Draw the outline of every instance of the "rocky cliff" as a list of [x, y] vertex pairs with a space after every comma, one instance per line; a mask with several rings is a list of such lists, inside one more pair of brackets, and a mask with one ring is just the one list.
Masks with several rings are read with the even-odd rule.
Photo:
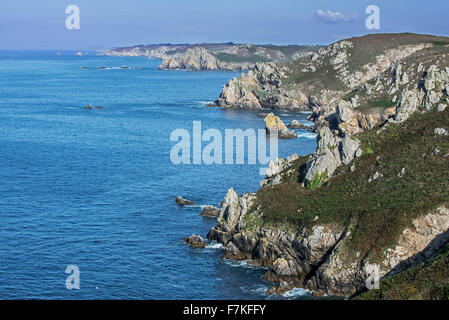
[[[308, 157], [293, 156], [271, 162], [258, 192], [240, 196], [231, 188], [226, 195], [216, 226], [208, 234], [208, 239], [222, 243], [225, 247], [225, 257], [232, 259], [248, 259], [252, 264], [270, 267], [265, 278], [280, 283], [269, 292], [281, 292], [293, 287], [302, 287], [319, 294], [351, 296], [367, 289], [373, 280], [390, 277], [414, 267], [430, 258], [449, 241], [449, 139], [444, 133], [449, 127], [449, 39], [404, 35], [390, 35], [382, 44], [381, 54], [375, 53], [370, 63], [355, 58], [367, 48], [359, 49], [360, 39], [343, 41], [324, 49], [308, 59], [318, 64], [308, 64], [319, 70], [319, 62], [332, 65], [332, 79], [341, 81], [339, 90], [325, 88], [326, 79], [310, 79], [301, 85], [310, 89], [299, 99], [313, 109], [312, 119], [318, 134], [316, 152]], [[230, 101], [229, 93], [235, 89], [232, 99], [244, 99], [246, 107], [260, 108], [270, 101], [271, 106], [284, 107], [289, 95], [276, 92], [271, 100], [262, 99], [257, 89], [277, 90], [292, 77], [284, 66], [263, 64], [227, 85], [225, 101]], [[325, 96], [332, 90], [334, 97]]]
[[215, 56], [202, 47], [188, 48], [185, 52], [179, 53], [165, 57], [158, 68], [162, 70], [209, 70], [207, 71], [216, 70], [246, 70], [252, 67], [254, 64], [248, 61], [238, 62], [227, 62], [221, 61]]
[[318, 50], [320, 46], [281, 46], [267, 45], [237, 44], [229, 43], [217, 44], [212, 43], [208, 44], [169, 44], [138, 46], [109, 49], [103, 51], [99, 55], [116, 56], [143, 56], [153, 59], [163, 59], [162, 63], [158, 69], [171, 70], [226, 70], [230, 71], [243, 70], [247, 70], [253, 68], [257, 62], [285, 62], [293, 60], [312, 53]]
[[396, 35], [374, 35], [340, 41], [323, 48], [312, 54], [287, 63], [259, 63], [253, 70], [229, 81], [224, 87], [218, 101], [219, 106], [225, 108], [239, 108], [258, 109], [262, 108], [285, 109], [302, 109], [320, 112], [329, 108], [335, 108], [340, 100], [358, 88], [366, 84], [370, 85], [371, 81], [393, 68], [402, 61], [428, 48], [448, 42], [446, 38], [405, 34]]

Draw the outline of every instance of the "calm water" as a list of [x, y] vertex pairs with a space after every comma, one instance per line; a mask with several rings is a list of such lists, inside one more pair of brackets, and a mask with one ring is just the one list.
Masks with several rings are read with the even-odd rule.
[[[224, 132], [224, 128], [264, 128], [264, 121], [254, 112], [230, 111], [200, 107], [207, 102], [217, 98], [224, 83], [237, 74], [228, 72], [207, 72], [157, 71], [158, 62], [135, 58], [57, 56], [43, 53], [0, 53], [0, 298], [87, 299], [265, 299], [265, 290], [271, 284], [261, 278], [265, 270], [222, 260], [222, 249], [212, 247], [201, 250], [191, 249], [181, 242], [182, 238], [195, 232], [205, 236], [210, 228], [216, 224], [213, 219], [200, 217], [200, 206], [180, 208], [172, 201], [173, 196], [182, 195], [200, 205], [221, 203], [228, 188], [233, 187], [240, 193], [256, 191], [260, 180], [259, 165], [172, 165], [169, 156], [171, 147], [170, 134], [176, 127], [191, 130], [193, 121], [201, 120], [203, 128], [215, 128]], [[314, 136], [300, 131], [302, 138], [280, 141], [279, 154], [285, 157], [291, 153], [308, 154], [315, 150]], [[81, 269], [81, 290], [66, 290], [66, 267], [73, 264]], [[281, 113], [283, 120], [305, 119], [305, 115]], [[82, 108], [89, 104], [99, 105], [105, 108], [91, 111]], [[117, 67], [125, 64], [139, 69], [122, 70]], [[102, 66], [117, 68], [103, 70], [95, 69]]]

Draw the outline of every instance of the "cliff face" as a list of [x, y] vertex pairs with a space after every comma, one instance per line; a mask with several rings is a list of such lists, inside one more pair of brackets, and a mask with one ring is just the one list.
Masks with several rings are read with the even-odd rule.
[[344, 40], [323, 48], [312, 54], [287, 63], [273, 64], [258, 64], [255, 69], [242, 76], [230, 80], [225, 86], [218, 100], [219, 106], [225, 108], [239, 108], [258, 109], [263, 108], [325, 110], [336, 106], [341, 98], [350, 93], [355, 89], [368, 83], [392, 68], [396, 64], [422, 50], [431, 47], [441, 39], [437, 37], [422, 36], [405, 34], [403, 35], [376, 35]]
[[226, 71], [247, 70], [253, 68], [257, 62], [266, 61], [281, 62], [285, 62], [293, 60], [316, 51], [320, 47], [314, 46], [283, 46], [240, 44], [227, 43], [217, 44], [197, 44], [191, 45], [187, 44], [175, 45], [171, 44], [140, 46], [108, 49], [99, 54], [101, 55], [114, 56], [145, 56], [151, 59], [162, 59], [163, 61], [159, 68], [165, 70], [178, 70], [176, 69], [200, 71], [201, 70], [222, 70]]
[[[308, 157], [293, 156], [271, 162], [258, 193], [239, 196], [231, 188], [227, 194], [216, 225], [208, 235], [209, 239], [222, 243], [225, 247], [225, 257], [233, 259], [250, 259], [251, 263], [268, 266], [267, 279], [280, 283], [272, 292], [281, 292], [295, 286], [306, 288], [320, 294], [351, 296], [366, 289], [372, 279], [387, 278], [417, 265], [430, 258], [449, 241], [449, 141], [444, 133], [449, 127], [448, 105], [449, 101], [449, 41], [421, 43], [423, 39], [418, 37], [415, 44], [404, 44], [399, 51], [389, 48], [382, 56], [376, 55], [372, 64], [350, 60], [360, 49], [344, 41], [322, 51], [334, 57], [333, 80], [338, 78], [347, 90], [332, 98], [307, 96], [300, 100], [314, 108], [310, 119], [315, 121], [315, 130], [318, 134], [316, 152]], [[276, 92], [274, 100], [262, 100], [257, 88], [272, 91], [279, 90], [292, 76], [287, 70], [272, 64], [263, 64], [238, 79], [234, 79], [223, 91], [227, 101], [244, 101], [245, 106], [259, 108], [269, 101], [275, 101], [278, 108], [280, 99], [287, 99], [288, 95]], [[313, 76], [306, 85], [315, 89], [323, 85], [323, 79], [314, 80]], [[320, 61], [317, 56], [309, 60]]]
[[380, 278], [389, 275], [397, 274], [430, 258], [449, 241], [449, 210], [442, 206], [424, 216], [414, 219], [410, 227], [401, 230], [397, 244], [385, 251], [384, 259], [378, 262], [372, 262], [359, 254], [352, 255], [347, 252], [351, 234], [355, 227], [355, 223], [346, 227], [336, 224], [317, 224], [309, 230], [301, 229], [296, 232], [287, 231], [280, 228], [269, 228], [257, 225], [252, 219], [256, 219], [253, 213], [249, 214], [249, 209], [254, 203], [255, 194], [246, 194], [240, 197], [230, 188], [225, 198], [218, 225], [209, 232], [208, 239], [222, 243], [225, 247], [225, 258], [238, 260], [250, 259], [252, 264], [268, 266], [270, 270], [264, 275], [268, 280], [276, 282], [287, 282], [290, 287], [303, 287], [319, 294], [350, 296], [366, 287], [368, 279], [374, 275]]
[[188, 48], [185, 52], [172, 55], [164, 58], [161, 64], [158, 68], [162, 70], [197, 70], [195, 71], [204, 70], [246, 70], [253, 66], [253, 63], [249, 62], [223, 62], [218, 59], [212, 54], [202, 47]]

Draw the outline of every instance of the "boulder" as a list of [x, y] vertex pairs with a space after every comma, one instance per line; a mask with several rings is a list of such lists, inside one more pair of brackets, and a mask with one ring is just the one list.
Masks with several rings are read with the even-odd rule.
[[204, 207], [200, 214], [200, 215], [210, 217], [218, 217], [220, 213], [220, 209], [216, 207], [211, 205], [208, 205]]
[[272, 113], [271, 113], [266, 116], [264, 120], [266, 124], [266, 126], [265, 126], [267, 134], [272, 134], [277, 132], [278, 138], [284, 139], [291, 138], [296, 138], [296, 134], [292, 130], [288, 130], [288, 129], [282, 120], [277, 116], [276, 116]]
[[287, 127], [291, 129], [299, 129], [310, 130], [310, 127], [305, 125], [304, 125], [297, 120], [293, 120]]
[[341, 144], [341, 158], [343, 165], [347, 165], [356, 157], [362, 154], [360, 147], [360, 142], [356, 139], [349, 136], [346, 136], [342, 139]]
[[201, 236], [194, 234], [184, 238], [183, 241], [187, 243], [190, 246], [196, 248], [202, 248], [206, 247], [207, 243], [206, 242]]
[[448, 131], [446, 129], [442, 128], [436, 128], [434, 131], [434, 132], [436, 135], [445, 136], [449, 135]]
[[446, 109], [447, 105], [443, 104], [439, 104], [437, 108], [438, 113], [439, 112], [442, 112]]
[[174, 197], [174, 201], [179, 205], [182, 206], [187, 205], [191, 205], [195, 204], [194, 202], [183, 198], [184, 197], [179, 196], [175, 198]]

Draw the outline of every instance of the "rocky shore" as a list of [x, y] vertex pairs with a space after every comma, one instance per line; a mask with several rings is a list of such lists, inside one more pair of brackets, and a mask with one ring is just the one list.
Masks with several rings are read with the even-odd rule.
[[[318, 133], [316, 152], [308, 157], [293, 156], [272, 161], [257, 193], [238, 195], [232, 188], [228, 190], [219, 213], [217, 226], [211, 229], [206, 238], [221, 243], [225, 248], [224, 258], [248, 261], [270, 268], [264, 278], [279, 284], [268, 293], [281, 293], [294, 287], [305, 288], [316, 294], [326, 294], [350, 297], [366, 290], [372, 280], [386, 279], [421, 264], [434, 256], [449, 240], [449, 195], [447, 187], [449, 168], [449, 143], [446, 133], [449, 128], [449, 118], [446, 106], [449, 102], [449, 38], [405, 34], [401, 35], [377, 35], [345, 40], [321, 49], [316, 53], [288, 64], [261, 63], [247, 74], [232, 80], [225, 86], [218, 102], [220, 107], [258, 109], [262, 108], [312, 110], [313, 130]], [[385, 45], [381, 50], [360, 60], [360, 54], [368, 51], [371, 42]]]
[[128, 47], [108, 49], [100, 53], [100, 55], [113, 56], [142, 56], [151, 59], [163, 59], [159, 69], [164, 70], [184, 70], [199, 71], [203, 70], [224, 71], [237, 71], [248, 70], [254, 67], [257, 62], [284, 62], [293, 60], [312, 53], [318, 50], [319, 46], [286, 46], [264, 45], [221, 43], [212, 43], [208, 44], [166, 44]]

